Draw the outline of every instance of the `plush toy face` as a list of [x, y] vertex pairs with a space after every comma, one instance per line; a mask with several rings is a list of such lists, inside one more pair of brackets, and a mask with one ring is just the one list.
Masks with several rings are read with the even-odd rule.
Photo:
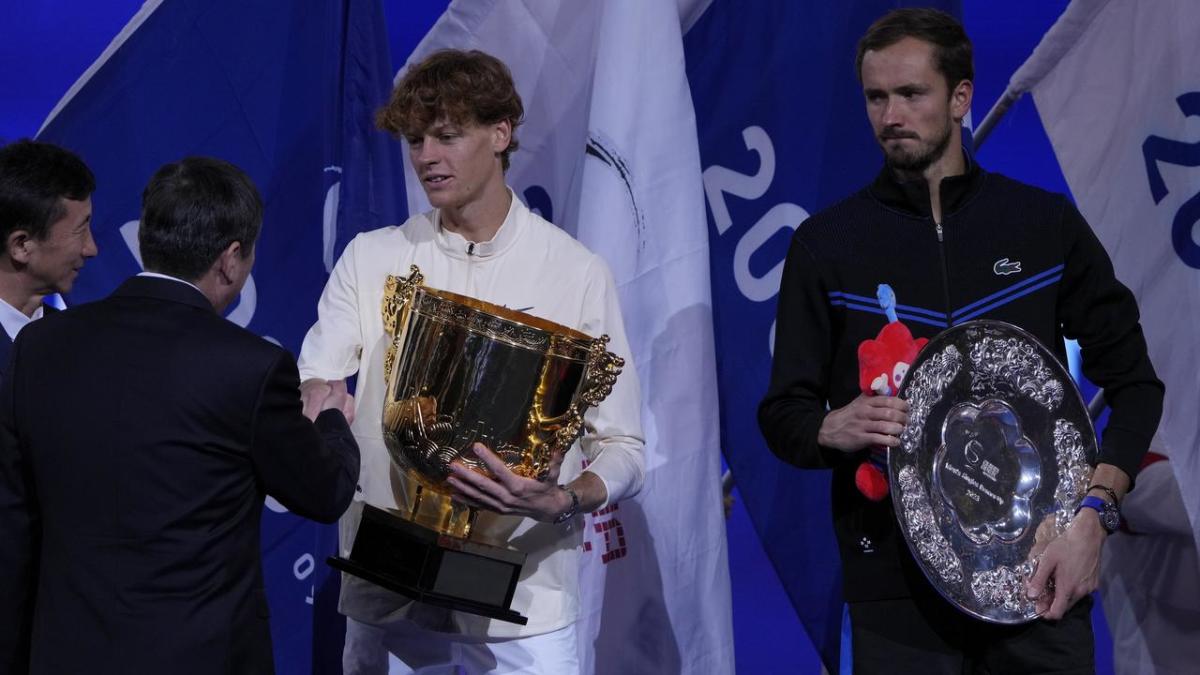
[[[877, 395], [891, 395], [898, 390], [908, 370], [909, 364], [898, 360], [892, 367], [892, 373], [880, 372], [871, 382], [869, 391]], [[881, 367], [886, 367], [886, 364], [881, 364]]]
[[[910, 366], [929, 339], [914, 339], [909, 329], [895, 318], [895, 297], [890, 286], [881, 284], [878, 293], [880, 304], [891, 321], [883, 327], [876, 338], [863, 341], [858, 348], [860, 390], [867, 395], [896, 396]], [[886, 448], [880, 446], [871, 449], [868, 458], [860, 464], [855, 473], [855, 484], [860, 493], [869, 500], [877, 502], [883, 500], [889, 493], [887, 473]]]
[[899, 361], [893, 366], [892, 379], [892, 387], [893, 391], [898, 391], [901, 384], [909, 368], [909, 363]]
[[899, 321], [887, 324], [880, 332], [876, 339], [862, 342], [858, 350], [860, 390], [869, 395], [896, 395], [910, 365], [915, 359], [921, 348], [929, 341], [925, 338], [914, 339], [908, 328]]

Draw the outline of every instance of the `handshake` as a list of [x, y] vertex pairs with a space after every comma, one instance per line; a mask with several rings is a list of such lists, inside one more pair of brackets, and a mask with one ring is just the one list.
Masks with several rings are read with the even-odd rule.
[[345, 380], [328, 381], [317, 377], [303, 382], [300, 387], [300, 391], [304, 415], [311, 420], [315, 420], [320, 413], [325, 410], [341, 410], [348, 423], [352, 423], [354, 419], [354, 399], [348, 392]]

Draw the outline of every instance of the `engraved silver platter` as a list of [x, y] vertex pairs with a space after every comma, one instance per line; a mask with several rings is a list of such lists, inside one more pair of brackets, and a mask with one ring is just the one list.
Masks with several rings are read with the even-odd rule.
[[889, 471], [896, 513], [904, 536], [919, 566], [939, 593], [964, 612], [995, 624], [1020, 624], [1038, 617], [1034, 602], [1026, 597], [1025, 587], [1045, 546], [1066, 529], [1086, 490], [1096, 456], [1096, 436], [1084, 403], [1067, 370], [1043, 344], [1025, 330], [1000, 321], [971, 321], [946, 330], [928, 343], [911, 366], [897, 394], [910, 403], [910, 418], [899, 445], [889, 453]]

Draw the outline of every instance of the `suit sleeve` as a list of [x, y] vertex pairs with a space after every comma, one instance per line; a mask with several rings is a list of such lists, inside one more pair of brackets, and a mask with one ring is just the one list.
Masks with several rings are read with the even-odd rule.
[[795, 236], [786, 258], [778, 302], [771, 379], [767, 393], [758, 410], [759, 425], [769, 448], [782, 460], [803, 468], [831, 468], [849, 456], [835, 449], [822, 447], [817, 442], [818, 432], [827, 413], [833, 345], [832, 321], [826, 294], [815, 259], [800, 237]]
[[28, 668], [34, 598], [40, 541], [40, 518], [28, 457], [22, 447], [16, 426], [14, 387], [18, 347], [14, 345], [7, 373], [0, 383], [0, 653], [0, 673], [25, 673]]
[[333, 522], [346, 510], [355, 492], [359, 471], [359, 453], [357, 445], [341, 412], [332, 410], [323, 411], [313, 423], [303, 416], [297, 369], [289, 354], [281, 352], [264, 380], [255, 414], [252, 434], [251, 457], [255, 470], [267, 493], [297, 515], [323, 522]]
[[1079, 341], [1084, 375], [1101, 388], [1112, 410], [1103, 436], [1098, 461], [1117, 466], [1134, 479], [1158, 426], [1162, 411], [1164, 388], [1149, 358], [1136, 301], [1131, 291], [1116, 279], [1111, 261], [1099, 240], [1075, 207], [1063, 199], [1063, 231], [1066, 259], [1057, 305], [1064, 336]]

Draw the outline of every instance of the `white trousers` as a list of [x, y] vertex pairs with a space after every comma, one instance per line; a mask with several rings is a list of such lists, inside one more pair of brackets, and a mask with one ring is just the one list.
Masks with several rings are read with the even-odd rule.
[[491, 640], [468, 638], [460, 635], [424, 630], [406, 621], [393, 626], [381, 627], [348, 619], [343, 661], [344, 675], [493, 675], [578, 675], [580, 670], [574, 624], [550, 633], [521, 638]]

